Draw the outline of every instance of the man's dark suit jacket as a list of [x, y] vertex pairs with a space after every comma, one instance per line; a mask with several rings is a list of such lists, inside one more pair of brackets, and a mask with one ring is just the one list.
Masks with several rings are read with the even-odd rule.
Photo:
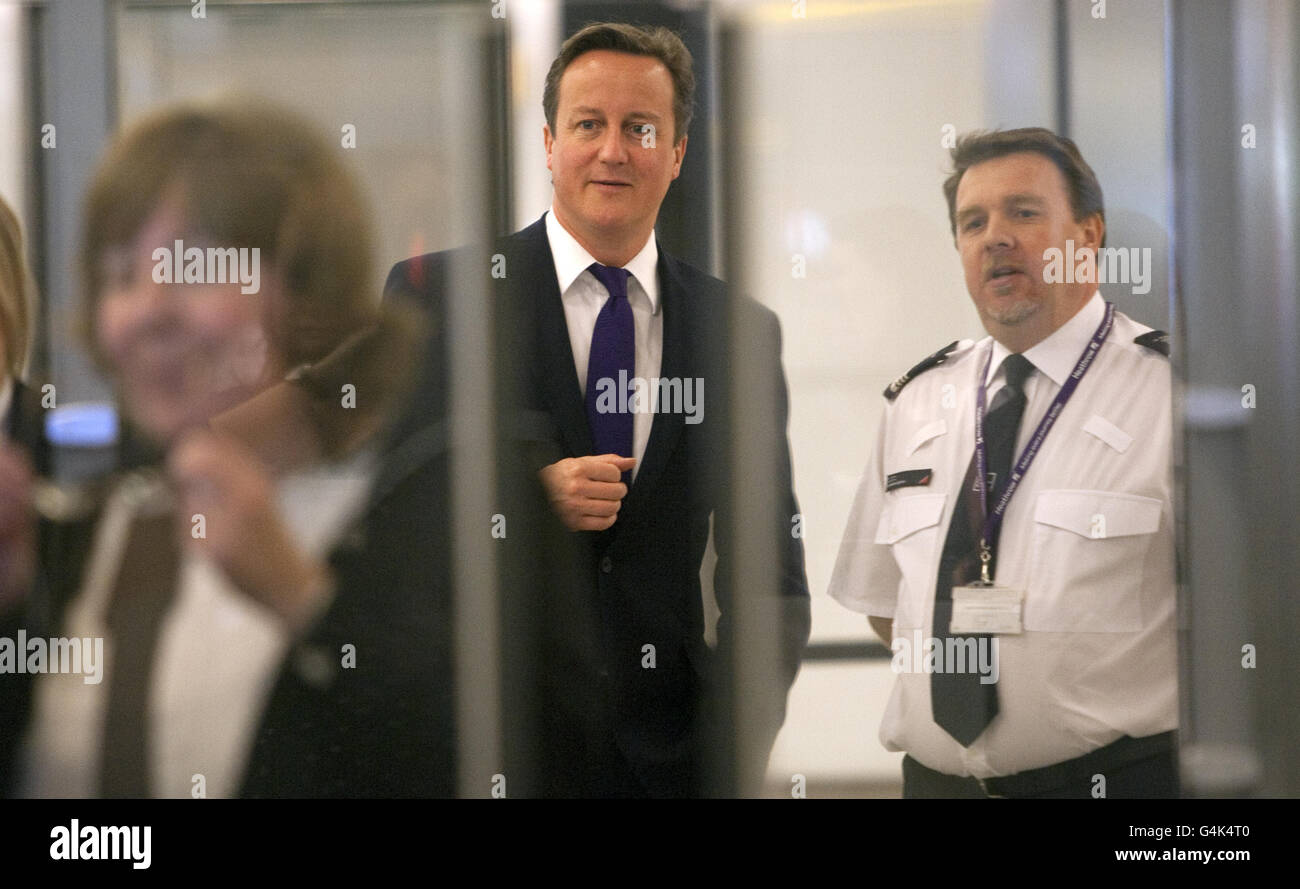
[[[784, 718], [785, 698], [796, 673], [809, 632], [809, 604], [801, 541], [790, 533], [796, 512], [786, 431], [787, 401], [777, 317], [754, 301], [728, 294], [725, 284], [660, 251], [658, 266], [664, 342], [660, 378], [703, 379], [703, 421], [693, 425], [682, 413], [656, 413], [646, 450], [614, 526], [605, 532], [567, 533], [548, 509], [530, 510], [535, 524], [509, 536], [514, 555], [505, 568], [508, 616], [532, 608], [533, 619], [548, 627], [513, 627], [531, 640], [533, 657], [566, 665], [527, 680], [544, 687], [537, 696], [513, 690], [516, 698], [539, 701], [533, 743], [548, 750], [532, 759], [536, 768], [555, 770], [527, 784], [539, 794], [693, 796], [720, 789], [703, 765], [720, 728], [720, 664], [730, 663], [729, 620], [733, 598], [755, 592], [732, 589], [733, 557], [729, 533], [732, 484], [773, 486], [778, 515], [746, 517], [748, 527], [779, 553], [780, 676], [764, 691], [768, 750]], [[453, 261], [458, 258], [482, 270], [498, 316], [497, 366], [510, 377], [503, 419], [508, 453], [518, 456], [523, 470], [507, 468], [515, 483], [534, 486], [527, 503], [545, 502], [536, 470], [561, 459], [594, 453], [544, 219], [496, 243], [493, 256], [468, 250], [429, 254], [400, 262], [390, 271], [385, 298], [414, 300], [441, 321]], [[763, 358], [761, 379], [752, 380], [746, 400], [780, 455], [775, 473], [758, 473], [731, 466], [731, 401], [726, 344], [730, 321], [762, 333], [749, 347]], [[713, 588], [721, 613], [716, 650], [705, 643], [700, 572], [713, 515], [718, 559]], [[646, 667], [646, 645], [654, 645], [654, 667]], [[444, 387], [449, 370], [444, 362], [438, 373]]]

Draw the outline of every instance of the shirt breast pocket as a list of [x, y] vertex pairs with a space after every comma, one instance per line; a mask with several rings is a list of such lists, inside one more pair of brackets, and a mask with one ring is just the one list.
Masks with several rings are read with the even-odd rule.
[[875, 543], [889, 546], [904, 581], [897, 604], [894, 619], [895, 628], [920, 628], [926, 605], [933, 594], [937, 568], [936, 551], [941, 542], [938, 538], [947, 493], [928, 493], [904, 495], [888, 494], [876, 533]]
[[1162, 502], [1157, 499], [1124, 493], [1088, 490], [1050, 490], [1039, 493], [1035, 506], [1028, 587], [1024, 607], [1024, 629], [1049, 632], [1138, 632], [1143, 626], [1141, 595], [1147, 554], [1161, 522]]

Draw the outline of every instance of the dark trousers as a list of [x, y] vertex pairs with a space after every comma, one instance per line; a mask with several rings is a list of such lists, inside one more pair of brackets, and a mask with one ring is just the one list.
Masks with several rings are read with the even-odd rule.
[[1104, 785], [1104, 797], [1112, 799], [1178, 798], [1179, 792], [1177, 756], [1172, 732], [1142, 739], [1122, 738], [1112, 744], [1073, 760], [1003, 778], [990, 779], [982, 784], [978, 779], [954, 776], [930, 769], [908, 755], [903, 760], [904, 799], [939, 798], [951, 799], [960, 798], [985, 799], [995, 797], [1061, 799], [1088, 799], [1098, 797]]

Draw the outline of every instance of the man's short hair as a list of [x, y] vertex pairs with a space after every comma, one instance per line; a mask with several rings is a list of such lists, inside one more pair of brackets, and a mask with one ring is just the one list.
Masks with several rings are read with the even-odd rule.
[[1105, 221], [1102, 189], [1092, 169], [1084, 160], [1074, 142], [1045, 128], [1034, 127], [1008, 130], [976, 131], [960, 137], [951, 152], [953, 171], [942, 186], [947, 200], [951, 232], [956, 239], [956, 196], [960, 181], [967, 169], [979, 163], [1012, 154], [1030, 152], [1045, 156], [1057, 166], [1065, 180], [1074, 218], [1078, 222], [1096, 213]]
[[674, 91], [674, 144], [687, 134], [692, 117], [695, 84], [692, 56], [678, 35], [664, 27], [637, 26], [623, 23], [592, 23], [567, 38], [550, 68], [544, 85], [543, 106], [546, 119], [553, 135], [556, 131], [560, 81], [566, 68], [580, 56], [591, 51], [606, 50], [656, 58], [664, 64], [672, 80]]

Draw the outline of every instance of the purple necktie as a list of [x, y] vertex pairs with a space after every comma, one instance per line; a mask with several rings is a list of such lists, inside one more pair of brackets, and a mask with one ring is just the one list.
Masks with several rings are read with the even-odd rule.
[[[598, 315], [592, 339], [588, 368], [585, 402], [595, 455], [614, 453], [622, 456], [633, 456], [633, 415], [627, 408], [628, 389], [635, 372], [635, 340], [633, 316], [627, 294], [628, 270], [594, 263], [588, 269], [606, 289], [610, 295]], [[631, 472], [625, 472], [622, 477], [625, 484], [631, 485]]]

